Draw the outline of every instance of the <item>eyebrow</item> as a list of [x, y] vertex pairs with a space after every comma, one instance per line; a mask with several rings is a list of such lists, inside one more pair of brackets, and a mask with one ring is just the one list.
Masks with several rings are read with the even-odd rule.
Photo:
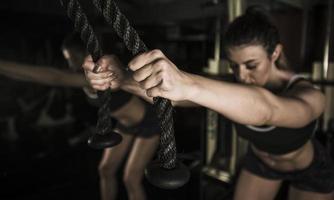
[[[252, 59], [248, 60], [242, 63], [244, 64], [248, 64], [252, 63], [256, 61], [256, 59]], [[235, 62], [229, 59], [230, 62], [236, 64]]]
[[252, 63], [256, 61], [256, 59], [251, 59], [246, 61], [245, 60], [244, 64], [248, 64]]

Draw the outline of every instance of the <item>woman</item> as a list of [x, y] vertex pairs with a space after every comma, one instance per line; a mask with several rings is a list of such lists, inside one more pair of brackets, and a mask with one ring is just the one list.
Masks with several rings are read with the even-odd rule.
[[99, 61], [102, 69], [109, 69], [97, 74], [92, 73], [93, 63], [85, 62], [83, 66], [87, 76], [93, 88], [101, 91], [118, 84], [124, 89], [151, 100], [154, 97], [163, 97], [171, 100], [174, 105], [195, 104], [203, 106], [216, 111], [233, 121], [236, 125], [238, 134], [248, 140], [251, 144], [245, 159], [236, 187], [234, 199], [239, 200], [255, 200], [273, 199], [278, 191], [283, 180], [290, 180], [289, 199], [315, 199], [319, 200], [334, 199], [334, 169], [332, 160], [317, 141], [312, 137], [317, 125], [316, 121], [323, 112], [325, 103], [323, 94], [303, 78], [287, 68], [283, 58], [278, 32], [265, 15], [253, 9], [249, 9], [246, 14], [234, 20], [229, 26], [225, 35], [224, 48], [238, 83], [230, 83], [222, 81], [213, 80], [179, 70], [161, 51], [155, 50], [143, 53], [134, 58], [128, 65], [133, 72], [132, 78], [114, 77], [106, 77], [107, 72], [120, 75], [119, 66], [105, 57]]
[[[118, 188], [117, 172], [124, 160], [127, 159], [124, 168], [123, 180], [130, 200], [143, 200], [147, 198], [142, 183], [143, 174], [147, 164], [150, 162], [159, 144], [159, 133], [160, 129], [157, 125], [149, 127], [147, 124], [156, 124], [156, 118], [153, 114], [153, 110], [144, 102], [137, 97], [120, 90], [115, 90], [112, 95], [112, 101], [110, 105], [112, 111], [111, 116], [117, 119], [116, 130], [123, 137], [122, 142], [114, 147], [105, 149], [99, 165], [101, 200], [111, 200], [116, 199]], [[65, 40], [62, 47], [63, 53], [68, 62], [70, 67], [75, 71], [79, 70], [85, 56], [85, 52], [79, 37], [74, 38], [70, 37]], [[96, 92], [87, 86], [83, 88], [90, 100], [95, 105], [100, 103], [93, 100], [97, 98]], [[115, 62], [120, 63], [117, 57], [113, 56]]]
[[[147, 126], [147, 124], [156, 124], [156, 118], [152, 109], [147, 103], [135, 96], [120, 90], [115, 90], [112, 94], [111, 110], [112, 110], [111, 116], [118, 120], [115, 130], [123, 137], [122, 142], [114, 147], [105, 149], [99, 166], [101, 197], [102, 200], [111, 200], [116, 199], [118, 188], [117, 172], [124, 160], [127, 160], [124, 169], [123, 180], [130, 200], [146, 200], [145, 190], [142, 184], [142, 180], [146, 166], [151, 160], [154, 155], [159, 143], [159, 138], [160, 128], [157, 126]], [[68, 61], [69, 65], [74, 71], [78, 71], [84, 58], [84, 48], [80, 46], [79, 37], [74, 38], [70, 38], [64, 41], [62, 49], [64, 56]], [[95, 91], [85, 87], [84, 90], [94, 105], [94, 98], [97, 98]], [[114, 60], [119, 63], [118, 57], [114, 57]]]
[[[110, 105], [112, 111], [111, 116], [117, 120], [115, 131], [122, 135], [123, 139], [121, 143], [114, 147], [105, 149], [99, 165], [101, 200], [108, 200], [116, 199], [118, 188], [117, 172], [124, 160], [126, 159], [123, 178], [128, 195], [130, 200], [143, 200], [147, 198], [141, 181], [147, 164], [151, 161], [159, 143], [159, 134], [160, 128], [157, 126], [149, 126], [146, 124], [157, 124], [156, 119], [151, 108], [148, 104], [137, 97], [121, 90], [112, 92], [113, 97]], [[91, 88], [82, 71], [81, 65], [86, 55], [85, 48], [77, 34], [70, 34], [64, 40], [61, 49], [71, 71], [67, 70], [62, 70], [51, 67], [43, 66], [37, 66], [22, 64], [6, 61], [0, 61], [0, 74], [19, 80], [33, 82], [51, 86], [58, 86], [82, 88], [88, 97], [88, 101], [94, 105], [99, 104], [95, 90]], [[113, 58], [119, 63], [117, 57]]]

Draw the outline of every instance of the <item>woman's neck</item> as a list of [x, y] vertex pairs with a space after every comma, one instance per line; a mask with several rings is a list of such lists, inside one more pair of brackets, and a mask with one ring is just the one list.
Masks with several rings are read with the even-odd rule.
[[269, 81], [268, 82], [264, 87], [276, 94], [282, 92], [286, 87], [289, 81], [292, 77], [294, 74], [294, 72], [286, 70], [282, 70], [276, 69], [275, 70], [272, 74]]

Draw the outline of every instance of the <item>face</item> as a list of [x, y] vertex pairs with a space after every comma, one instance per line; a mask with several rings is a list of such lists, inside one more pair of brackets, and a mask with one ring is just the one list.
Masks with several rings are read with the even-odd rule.
[[256, 85], [259, 86], [263, 86], [268, 83], [272, 72], [273, 63], [268, 54], [265, 50], [262, 45], [248, 45], [246, 46], [241, 46], [233, 47], [228, 50], [230, 63], [234, 74], [239, 82], [246, 84]]

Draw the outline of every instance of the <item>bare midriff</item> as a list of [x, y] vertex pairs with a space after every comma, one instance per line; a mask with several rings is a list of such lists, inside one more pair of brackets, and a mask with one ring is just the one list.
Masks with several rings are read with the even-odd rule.
[[257, 157], [259, 158], [266, 164], [271, 168], [278, 171], [287, 172], [305, 169], [306, 168], [310, 165], [313, 159], [313, 151], [314, 153], [313, 146], [310, 140], [308, 142], [298, 149], [289, 153], [280, 155], [271, 154], [267, 152], [262, 151], [258, 149], [254, 146], [252, 146], [252, 149]]

